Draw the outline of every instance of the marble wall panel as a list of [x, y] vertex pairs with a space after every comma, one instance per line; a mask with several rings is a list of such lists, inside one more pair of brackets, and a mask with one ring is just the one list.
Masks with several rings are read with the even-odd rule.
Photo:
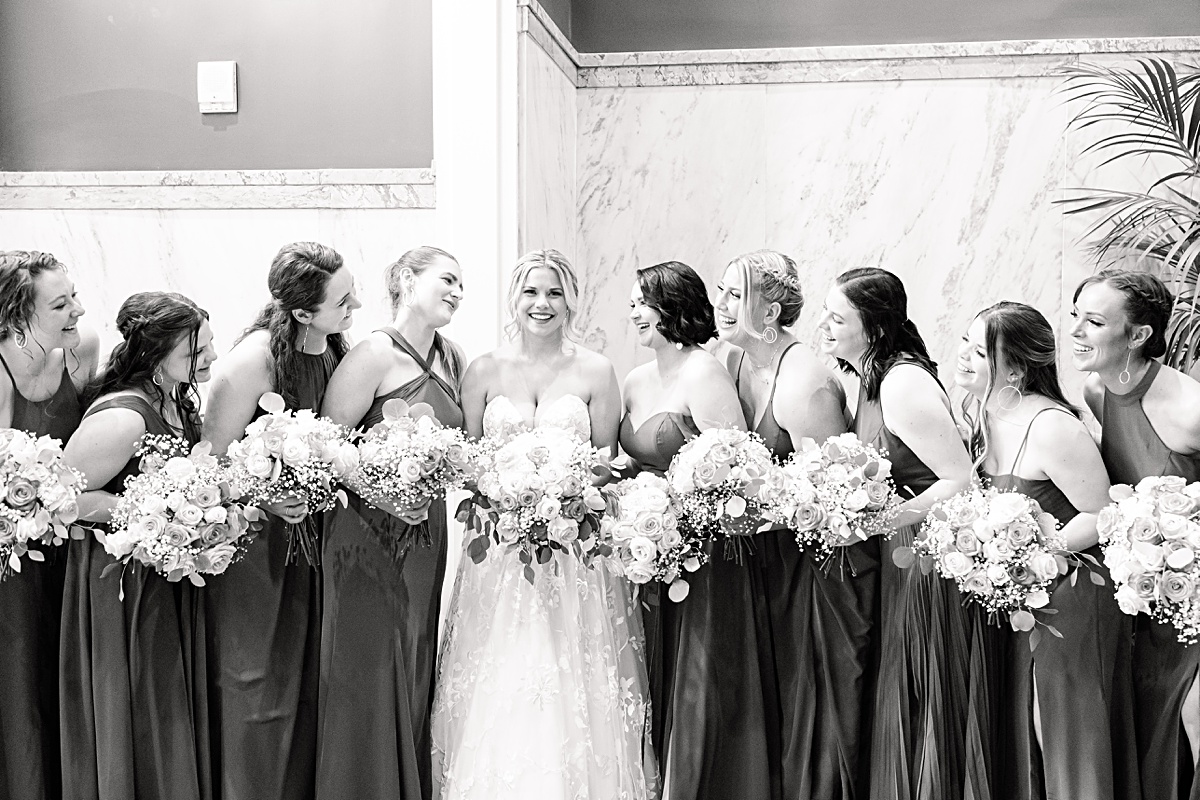
[[537, 38], [523, 32], [518, 41], [519, 81], [518, 99], [520, 132], [518, 137], [519, 185], [518, 250], [522, 253], [535, 249], [556, 248], [570, 259], [576, 258], [576, 141], [576, 89], [573, 79], [544, 48], [558, 46], [550, 36]]

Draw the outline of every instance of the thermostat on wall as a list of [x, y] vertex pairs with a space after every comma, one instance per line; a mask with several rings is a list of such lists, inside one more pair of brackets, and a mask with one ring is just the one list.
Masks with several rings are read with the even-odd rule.
[[200, 113], [236, 113], [238, 109], [237, 104], [237, 61], [213, 61], [209, 62], [197, 62], [197, 93]]

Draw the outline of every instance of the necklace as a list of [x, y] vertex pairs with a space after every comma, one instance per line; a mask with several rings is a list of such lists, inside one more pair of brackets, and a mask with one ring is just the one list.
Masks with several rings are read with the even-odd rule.
[[778, 346], [773, 347], [767, 360], [763, 364], [756, 363], [749, 350], [745, 350], [747, 361], [750, 363], [752, 376], [759, 382], [765, 385], [769, 385], [774, 375], [774, 368], [777, 357], [783, 348], [783, 344], [781, 342]]

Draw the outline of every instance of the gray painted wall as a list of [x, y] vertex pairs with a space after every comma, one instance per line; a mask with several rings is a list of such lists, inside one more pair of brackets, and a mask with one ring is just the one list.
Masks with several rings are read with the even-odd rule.
[[611, 52], [696, 49], [1077, 38], [1200, 35], [1200, 0], [571, 0], [571, 39], [580, 52]]
[[540, 0], [540, 4], [563, 33], [570, 39], [572, 33], [572, 10], [573, 0]]
[[[432, 158], [431, 0], [0, 0], [0, 170], [258, 169], [428, 167]], [[240, 112], [228, 115], [200, 115], [196, 100], [196, 61], [237, 60]]]

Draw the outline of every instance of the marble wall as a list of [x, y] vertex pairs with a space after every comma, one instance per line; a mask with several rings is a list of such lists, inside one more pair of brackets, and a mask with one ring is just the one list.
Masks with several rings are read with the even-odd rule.
[[[911, 314], [948, 379], [960, 337], [976, 312], [999, 299], [1020, 300], [1039, 308], [1062, 331], [1075, 284], [1093, 269], [1078, 239], [1086, 229], [1081, 219], [1065, 217], [1054, 203], [1070, 187], [1098, 184], [1093, 161], [1080, 156], [1087, 139], [1066, 131], [1070, 113], [1055, 68], [1083, 58], [1123, 62], [1150, 51], [1194, 57], [1199, 41], [1193, 39], [939, 45], [581, 56], [577, 113], [578, 259], [587, 266], [584, 318], [590, 341], [612, 358], [621, 374], [651, 356], [638, 348], [625, 314], [636, 267], [673, 258], [690, 264], [713, 286], [732, 257], [762, 247], [780, 249], [798, 261], [808, 301], [794, 332], [810, 342], [824, 295], [838, 273], [856, 266], [880, 266], [900, 274], [908, 287]], [[1063, 371], [1069, 390], [1077, 392], [1080, 378], [1067, 366]]]

